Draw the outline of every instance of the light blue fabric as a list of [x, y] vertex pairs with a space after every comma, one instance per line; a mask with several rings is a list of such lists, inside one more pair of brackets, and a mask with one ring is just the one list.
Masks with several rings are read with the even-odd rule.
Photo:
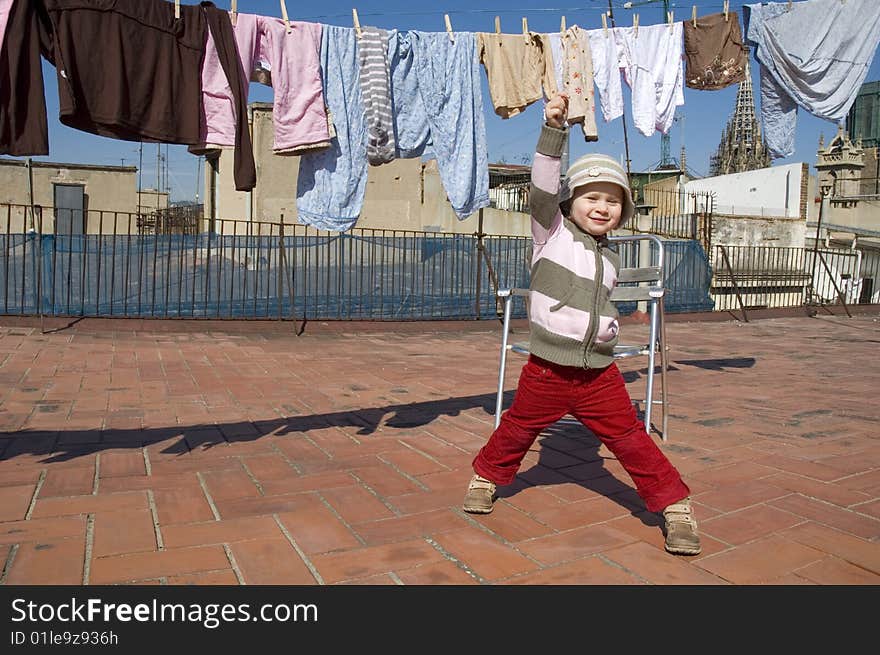
[[298, 221], [322, 229], [343, 232], [354, 226], [362, 209], [367, 181], [367, 130], [361, 98], [357, 40], [353, 28], [324, 25], [322, 30], [321, 59], [324, 95], [336, 132], [329, 148], [301, 155], [297, 184], [297, 199]]
[[[397, 156], [401, 158], [436, 157], [441, 180], [453, 209], [461, 220], [489, 204], [488, 157], [475, 33], [457, 32], [452, 43], [445, 32], [434, 33], [390, 30], [388, 55], [391, 68], [391, 91]], [[325, 101], [330, 111], [336, 132], [329, 149], [301, 155], [297, 187], [298, 221], [320, 229], [346, 231], [355, 225], [363, 205], [368, 172], [367, 146], [368, 132], [364, 116], [359, 76], [358, 43], [353, 28], [325, 25], [322, 31], [321, 58]]]
[[428, 154], [433, 157], [433, 153], [425, 153], [431, 137], [425, 108], [420, 96], [418, 74], [415, 68], [415, 60], [410, 33], [391, 30], [389, 34], [388, 55], [391, 74], [391, 95], [393, 120], [398, 158], [413, 158]]
[[440, 178], [453, 209], [461, 221], [480, 208], [489, 205], [488, 186], [488, 159], [479, 64], [476, 53], [476, 38], [473, 32], [456, 32], [453, 43], [445, 32], [392, 31], [389, 35], [389, 57], [391, 69], [392, 108], [399, 157], [435, 156], [437, 160]]
[[744, 18], [747, 42], [755, 48], [755, 57], [761, 65], [761, 113], [769, 154], [774, 158], [791, 156], [794, 152], [794, 138], [798, 105], [822, 119], [840, 123], [845, 119], [866, 76], [880, 40], [880, 2], [876, 0], [808, 0], [792, 3], [769, 3], [744, 5]]

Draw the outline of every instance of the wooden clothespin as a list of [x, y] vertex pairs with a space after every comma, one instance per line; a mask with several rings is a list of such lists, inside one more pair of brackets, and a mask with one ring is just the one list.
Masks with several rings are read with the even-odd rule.
[[692, 19], [693, 25], [696, 29], [697, 25], [697, 9], [696, 5], [693, 5], [692, 10]]
[[667, 14], [667, 21], [670, 28], [671, 29], [673, 25], [674, 21], [674, 12], [672, 11], [668, 11]]
[[633, 15], [633, 20], [634, 36], [637, 37], [638, 33], [639, 21], [639, 17], [638, 13]]
[[291, 23], [290, 23], [286, 7], [285, 0], [280, 0], [280, 6], [283, 19], [286, 27], [286, 31], [288, 34], [291, 33], [292, 29]]
[[501, 29], [500, 18], [499, 16], [495, 16], [495, 30], [496, 34], [501, 34]]
[[448, 14], [445, 14], [444, 17], [445, 22], [446, 30], [448, 34], [450, 41], [454, 43], [454, 39], [453, 32], [450, 19]]
[[359, 20], [358, 14], [356, 8], [353, 8], [352, 11], [354, 28], [357, 36], [359, 39], [361, 36], [361, 26]]
[[175, 0], [175, 18], [178, 19], [180, 18], [180, 0]]
[[603, 28], [604, 36], [608, 37], [607, 19], [607, 15], [604, 11], [601, 15], [602, 24]]
[[237, 13], [237, 0], [231, 0], [230, 17], [231, 23], [234, 27], [236, 23]]
[[528, 25], [526, 17], [522, 17], [522, 29], [524, 38], [526, 43], [529, 43], [530, 41]]
[[788, 0], [788, 3], [786, 11], [790, 11], [792, 7], [792, 0]]
[[724, 0], [723, 7], [723, 11], [725, 19], [725, 21], [728, 21], [729, 4], [729, 0]]
[[561, 17], [560, 32], [562, 34], [564, 34], [566, 30], [566, 19], [564, 15]]

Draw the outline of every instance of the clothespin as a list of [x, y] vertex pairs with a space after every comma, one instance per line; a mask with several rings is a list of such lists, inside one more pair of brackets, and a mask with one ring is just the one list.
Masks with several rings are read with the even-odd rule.
[[530, 41], [528, 26], [526, 17], [522, 17], [522, 29], [524, 38], [527, 45]]
[[638, 33], [639, 20], [639, 16], [638, 14], [634, 14], [633, 16], [633, 20], [634, 36], [637, 37]]
[[674, 12], [672, 11], [668, 11], [667, 14], [667, 19], [670, 29], [672, 28], [674, 20]]
[[448, 14], [444, 15], [446, 30], [449, 36], [450, 42], [454, 42], [454, 38], [451, 24], [450, 19]]
[[564, 14], [561, 18], [560, 31], [560, 33], [564, 34], [566, 30], [566, 20]]
[[692, 17], [693, 25], [696, 29], [697, 25], [697, 8], [695, 4], [692, 8]]
[[501, 34], [501, 29], [500, 18], [499, 16], [495, 16], [495, 30], [496, 34]]
[[354, 28], [357, 36], [359, 39], [361, 36], [361, 26], [359, 21], [358, 14], [356, 8], [353, 8], [352, 11]]
[[292, 27], [290, 23], [286, 7], [285, 0], [280, 0], [280, 6], [283, 19], [286, 27], [286, 31], [288, 34], [292, 32]]
[[786, 11], [790, 11], [792, 7], [792, 0], [788, 0], [788, 3]]
[[180, 18], [180, 0], [175, 0], [175, 18], [178, 19]]
[[231, 23], [233, 26], [236, 24], [237, 12], [237, 0], [231, 0], [230, 17]]
[[603, 28], [604, 36], [608, 37], [607, 20], [607, 15], [604, 11], [601, 15], [602, 24]]
[[723, 12], [725, 17], [725, 21], [728, 21], [729, 1], [730, 0], [724, 0], [723, 7]]

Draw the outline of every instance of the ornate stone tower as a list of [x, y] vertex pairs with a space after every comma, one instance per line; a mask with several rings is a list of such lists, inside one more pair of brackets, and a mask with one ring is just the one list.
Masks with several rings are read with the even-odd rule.
[[855, 202], [854, 198], [861, 194], [861, 179], [862, 171], [865, 165], [865, 153], [859, 140], [854, 145], [841, 124], [836, 135], [825, 148], [821, 137], [820, 139], [816, 167], [818, 174], [819, 188], [822, 193], [828, 195], [833, 204], [837, 205]]
[[770, 167], [770, 158], [756, 117], [750, 68], [747, 57], [745, 79], [738, 87], [735, 110], [722, 134], [722, 138], [715, 155], [711, 157], [710, 176], [729, 174]]

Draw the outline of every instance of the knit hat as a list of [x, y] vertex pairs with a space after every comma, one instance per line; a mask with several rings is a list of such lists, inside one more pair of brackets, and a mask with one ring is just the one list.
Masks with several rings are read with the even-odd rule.
[[623, 207], [620, 224], [631, 218], [635, 212], [631, 191], [626, 172], [614, 158], [601, 154], [587, 154], [576, 160], [567, 171], [560, 190], [560, 205], [565, 204], [569, 202], [577, 188], [584, 185], [597, 182], [607, 182], [618, 185], [623, 190]]

